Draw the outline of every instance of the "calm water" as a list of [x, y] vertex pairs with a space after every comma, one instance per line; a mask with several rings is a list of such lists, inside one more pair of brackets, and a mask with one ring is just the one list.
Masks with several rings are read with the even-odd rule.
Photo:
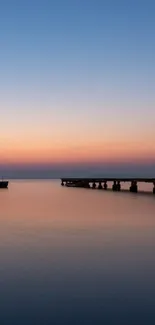
[[8, 190], [0, 190], [0, 325], [55, 325], [59, 324], [76, 325], [111, 325], [115, 324], [122, 325], [155, 325], [155, 197], [151, 195], [139, 195], [128, 193], [118, 193], [80, 189], [62, 188], [58, 181], [11, 181]]

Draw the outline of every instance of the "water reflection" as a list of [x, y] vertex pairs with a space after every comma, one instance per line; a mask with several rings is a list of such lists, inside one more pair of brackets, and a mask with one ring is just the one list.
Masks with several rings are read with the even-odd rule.
[[10, 190], [0, 193], [1, 210], [0, 219], [0, 285], [1, 289], [0, 322], [4, 325], [66, 324], [109, 324], [136, 325], [155, 324], [154, 306], [155, 302], [155, 284], [154, 280], [155, 266], [155, 239], [154, 235], [155, 225], [155, 201], [154, 197], [130, 195], [123, 195], [123, 193], [114, 193], [95, 191], [62, 188], [58, 182], [45, 181], [25, 182], [19, 181], [10, 183]]

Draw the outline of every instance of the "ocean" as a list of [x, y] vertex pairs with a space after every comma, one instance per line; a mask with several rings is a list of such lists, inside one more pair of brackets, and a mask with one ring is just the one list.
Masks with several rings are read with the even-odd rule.
[[[87, 189], [60, 187], [60, 181], [42, 180], [11, 180], [8, 190], [0, 190], [0, 325], [7, 325], [132, 325], [155, 325], [155, 195], [124, 192], [117, 193], [110, 191], [103, 191]], [[141, 189], [152, 190], [152, 185], [140, 184]]]

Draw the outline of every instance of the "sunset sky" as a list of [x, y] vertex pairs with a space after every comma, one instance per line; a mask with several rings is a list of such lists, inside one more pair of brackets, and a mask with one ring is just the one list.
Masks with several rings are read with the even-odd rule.
[[16, 164], [21, 166], [27, 164], [44, 164], [119, 163], [126, 163], [135, 162], [148, 164], [155, 162], [155, 2], [150, 0], [105, 0], [29, 0], [25, 1], [17, 0], [6, 0], [1, 2], [0, 7], [0, 116], [1, 123], [0, 132], [0, 164]]

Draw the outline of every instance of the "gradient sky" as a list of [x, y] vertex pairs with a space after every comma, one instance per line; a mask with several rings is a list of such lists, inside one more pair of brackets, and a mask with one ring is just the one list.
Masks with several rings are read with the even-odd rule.
[[0, 118], [1, 122], [0, 133], [0, 159], [2, 164], [49, 163], [116, 162], [128, 162], [132, 161], [145, 162], [155, 162], [155, 2], [150, 0], [121, 0], [29, 0], [25, 1], [17, 0], [2, 0], [0, 4]]

